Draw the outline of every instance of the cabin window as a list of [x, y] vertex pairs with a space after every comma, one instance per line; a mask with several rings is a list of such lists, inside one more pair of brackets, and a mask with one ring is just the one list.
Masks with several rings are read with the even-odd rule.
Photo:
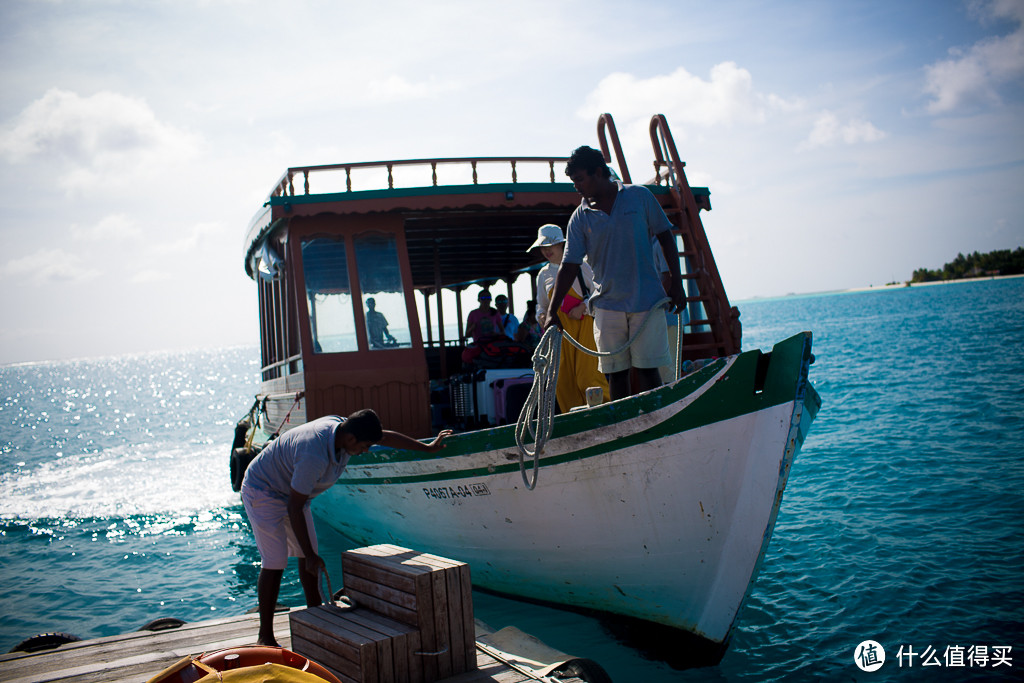
[[391, 234], [377, 233], [367, 233], [353, 238], [364, 315], [366, 321], [367, 347], [373, 351], [411, 346], [411, 341], [408, 315], [395, 236]]
[[302, 257], [308, 307], [314, 351], [318, 353], [357, 351], [354, 314], [345, 243], [341, 238], [318, 237], [302, 241]]

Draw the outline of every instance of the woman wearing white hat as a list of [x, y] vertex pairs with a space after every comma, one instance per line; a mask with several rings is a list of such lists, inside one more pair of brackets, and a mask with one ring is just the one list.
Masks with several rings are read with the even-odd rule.
[[[563, 337], [561, 341], [561, 354], [559, 374], [556, 389], [556, 401], [561, 412], [568, 412], [572, 407], [587, 405], [586, 392], [587, 387], [600, 387], [605, 397], [609, 396], [609, 388], [606, 376], [599, 371], [597, 357], [582, 353]], [[566, 296], [558, 313], [563, 329], [586, 348], [595, 349], [593, 318], [587, 311], [586, 302], [593, 287], [593, 272], [589, 264], [584, 261], [580, 270], [581, 277], [574, 283], [570, 292]], [[565, 247], [565, 239], [561, 228], [553, 223], [539, 227], [537, 239], [527, 251], [539, 249], [548, 263], [539, 273], [537, 279], [537, 311], [546, 311], [555, 282], [555, 278]]]

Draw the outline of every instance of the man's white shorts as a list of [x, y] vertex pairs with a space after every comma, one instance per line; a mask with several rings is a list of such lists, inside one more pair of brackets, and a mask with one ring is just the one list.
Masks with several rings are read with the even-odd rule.
[[[286, 501], [275, 498], [263, 491], [243, 486], [242, 499], [256, 542], [261, 558], [263, 568], [271, 570], [286, 570], [288, 557], [304, 557], [288, 517]], [[313, 551], [319, 551], [311, 510], [308, 504], [303, 509]]]
[[[650, 319], [639, 336], [627, 350], [610, 357], [598, 357], [599, 370], [607, 375], [634, 367], [639, 368], [657, 368], [671, 363], [666, 316], [661, 308], [650, 314]], [[647, 316], [647, 312], [630, 313], [596, 308], [594, 312], [594, 331], [597, 350], [601, 352], [613, 351], [625, 345], [636, 333]]]

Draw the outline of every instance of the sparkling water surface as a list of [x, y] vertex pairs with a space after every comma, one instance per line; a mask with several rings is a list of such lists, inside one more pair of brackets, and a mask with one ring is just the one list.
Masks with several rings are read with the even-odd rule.
[[[741, 302], [745, 348], [765, 348], [801, 330], [813, 330], [815, 361], [810, 376], [825, 402], [792, 469], [771, 544], [728, 651], [718, 667], [676, 670], [650, 652], [621, 642], [595, 618], [475, 592], [475, 615], [495, 628], [513, 624], [564, 651], [599, 661], [617, 683], [720, 680], [975, 680], [1020, 678], [1024, 659], [1024, 279], [997, 280]], [[59, 630], [90, 638], [132, 631], [160, 616], [194, 621], [242, 613], [254, 606], [259, 559], [242, 507], [228, 480], [228, 456], [235, 421], [248, 410], [254, 395], [259, 352], [248, 347], [0, 367], [0, 652], [37, 633]], [[945, 652], [1007, 645], [1012, 666], [946, 666]], [[887, 660], [880, 671], [865, 673], [853, 663], [857, 645], [868, 638], [884, 645]], [[317, 525], [325, 557], [335, 557], [349, 542], [322, 523]], [[302, 590], [290, 568], [280, 598], [285, 604], [302, 605]], [[923, 657], [898, 659], [899, 647], [921, 653], [933, 648], [941, 666], [922, 667]]]

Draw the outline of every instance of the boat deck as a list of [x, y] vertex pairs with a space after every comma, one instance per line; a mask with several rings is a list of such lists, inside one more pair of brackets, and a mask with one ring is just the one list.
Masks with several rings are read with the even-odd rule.
[[[7, 683], [42, 683], [59, 681], [63, 683], [137, 683], [147, 680], [184, 657], [227, 648], [254, 644], [259, 618], [253, 614], [186, 624], [177, 628], [158, 632], [137, 632], [70, 643], [55, 649], [34, 653], [15, 653], [0, 655], [0, 681]], [[444, 683], [520, 683], [525, 681], [548, 680], [524, 670], [520, 671], [488, 654], [477, 644], [477, 669], [444, 679]], [[279, 613], [275, 620], [276, 637], [283, 647], [290, 647], [290, 637], [288, 613]], [[569, 683], [580, 679], [561, 679]], [[478, 623], [478, 638], [482, 630]]]

